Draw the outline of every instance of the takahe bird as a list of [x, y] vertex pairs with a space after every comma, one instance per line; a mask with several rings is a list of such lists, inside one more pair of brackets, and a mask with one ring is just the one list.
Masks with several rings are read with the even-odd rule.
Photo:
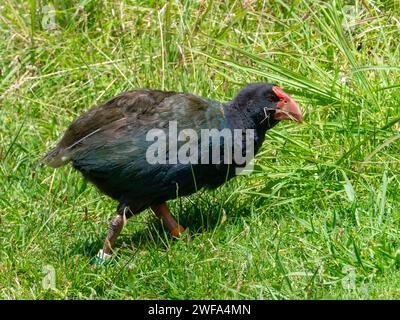
[[[255, 83], [243, 88], [232, 101], [223, 103], [191, 94], [145, 89], [137, 89], [122, 93], [82, 114], [69, 127], [55, 148], [45, 155], [43, 159], [50, 167], [58, 167], [71, 162], [73, 167], [82, 173], [84, 178], [96, 185], [101, 191], [119, 202], [116, 215], [110, 222], [108, 235], [103, 248], [99, 253], [103, 258], [110, 257], [112, 247], [123, 227], [125, 219], [150, 207], [166, 226], [173, 237], [179, 237], [184, 229], [170, 214], [166, 201], [177, 197], [191, 194], [202, 188], [216, 188], [237, 174], [237, 170], [245, 165], [232, 159], [235, 142], [227, 146], [226, 140], [222, 138], [216, 142], [199, 134], [205, 129], [227, 130], [231, 132], [239, 130], [242, 134], [239, 139], [239, 147], [243, 147], [240, 152], [242, 156], [251, 150], [247, 143], [250, 136], [253, 150], [248, 154], [254, 155], [262, 145], [266, 131], [274, 126], [281, 120], [289, 120], [302, 121], [302, 114], [295, 101], [278, 86], [268, 83]], [[190, 157], [182, 159], [182, 153], [176, 149], [182, 147], [190, 134], [198, 138], [197, 144], [207, 148], [194, 147], [183, 150], [183, 155]], [[171, 140], [170, 123], [175, 122], [178, 142]], [[164, 150], [166, 161], [154, 161], [154, 158], [161, 156]], [[216, 159], [210, 157], [216, 149], [220, 151]], [[160, 144], [155, 148], [155, 142]], [[229, 152], [231, 157], [225, 157]]]

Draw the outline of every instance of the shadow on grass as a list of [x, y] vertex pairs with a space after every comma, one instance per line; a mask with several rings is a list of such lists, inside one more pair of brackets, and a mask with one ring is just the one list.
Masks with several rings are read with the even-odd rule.
[[[250, 216], [252, 211], [251, 201], [237, 201], [237, 198], [231, 198], [227, 203], [228, 194], [218, 194], [218, 190], [210, 193], [202, 192], [189, 197], [178, 199], [170, 203], [170, 209], [177, 221], [187, 229], [192, 240], [202, 234], [211, 234], [219, 229], [224, 228], [230, 224], [236, 224], [238, 219], [245, 217]], [[123, 236], [117, 241], [116, 246], [129, 242], [132, 247], [139, 248], [149, 246], [161, 248], [163, 247], [168, 248], [174, 241], [169, 234], [168, 230], [163, 226], [157, 218], [154, 216], [148, 223], [145, 228], [130, 235]], [[135, 220], [135, 217], [130, 218]]]
[[[177, 199], [169, 202], [171, 212], [179, 223], [187, 229], [191, 239], [195, 239], [197, 236], [205, 234], [212, 234], [230, 224], [237, 224], [237, 220], [244, 217], [250, 216], [252, 211], [252, 201], [239, 201], [237, 197], [232, 197], [227, 201], [230, 195], [229, 190], [224, 188], [224, 190], [218, 189], [214, 191], [201, 191], [194, 195]], [[150, 219], [145, 225], [132, 233], [126, 232], [122, 233], [115, 243], [114, 248], [117, 251], [124, 248], [129, 248], [133, 250], [144, 248], [163, 249], [167, 249], [177, 241], [170, 236], [168, 231], [154, 214]], [[82, 254], [88, 258], [94, 257], [102, 247], [107, 233], [106, 228], [103, 233], [99, 235], [97, 239], [86, 239], [74, 245], [70, 251], [70, 255]], [[131, 217], [127, 223], [135, 223], [135, 219], [139, 219], [139, 215], [144, 213], [140, 213]]]

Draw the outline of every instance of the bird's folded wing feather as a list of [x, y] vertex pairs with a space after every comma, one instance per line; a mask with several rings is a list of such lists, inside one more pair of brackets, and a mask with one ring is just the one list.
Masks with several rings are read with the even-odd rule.
[[129, 91], [115, 97], [83, 114], [74, 121], [67, 130], [55, 149], [49, 152], [43, 159], [50, 165], [57, 167], [72, 160], [77, 164], [88, 169], [102, 171], [113, 167], [135, 162], [143, 159], [147, 148], [146, 135], [150, 129], [157, 129], [167, 130], [170, 121], [177, 121], [178, 129], [190, 128], [198, 131], [203, 128], [221, 128], [223, 124], [223, 116], [220, 110], [220, 103], [188, 94], [141, 89]]

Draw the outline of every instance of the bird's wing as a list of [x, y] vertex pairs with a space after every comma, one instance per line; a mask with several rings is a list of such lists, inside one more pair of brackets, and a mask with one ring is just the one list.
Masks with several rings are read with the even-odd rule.
[[106, 143], [119, 138], [118, 130], [120, 130], [128, 124], [128, 121], [133, 122], [137, 118], [137, 127], [140, 131], [141, 125], [139, 125], [148, 119], [150, 124], [152, 119], [156, 117], [156, 111], [157, 107], [165, 98], [177, 94], [174, 92], [166, 92], [154, 90], [140, 89], [126, 92], [114, 97], [106, 102], [95, 107], [84, 113], [72, 122], [55, 148], [46, 154], [43, 159], [49, 166], [58, 167], [67, 163], [73, 159], [73, 155], [84, 149], [89, 147], [88, 142], [94, 139]]

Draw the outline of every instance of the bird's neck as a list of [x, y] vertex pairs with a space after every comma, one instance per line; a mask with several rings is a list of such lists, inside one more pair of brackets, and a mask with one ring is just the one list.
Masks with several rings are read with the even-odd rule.
[[243, 110], [240, 106], [235, 105], [232, 101], [224, 105], [224, 110], [225, 118], [227, 122], [227, 126], [231, 129], [250, 129], [254, 130], [255, 146], [257, 150], [260, 147], [265, 137], [266, 131], [268, 130], [277, 124], [277, 121], [266, 117], [264, 113], [257, 114], [253, 114]]

